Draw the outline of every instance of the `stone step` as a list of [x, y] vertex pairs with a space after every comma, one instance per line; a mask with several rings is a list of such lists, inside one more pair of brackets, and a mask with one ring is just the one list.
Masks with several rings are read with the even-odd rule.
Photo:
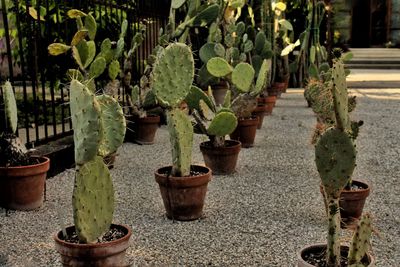
[[400, 69], [400, 63], [396, 64], [387, 64], [389, 63], [383, 64], [366, 63], [358, 64], [353, 64], [353, 62], [351, 62], [344, 65], [349, 69]]

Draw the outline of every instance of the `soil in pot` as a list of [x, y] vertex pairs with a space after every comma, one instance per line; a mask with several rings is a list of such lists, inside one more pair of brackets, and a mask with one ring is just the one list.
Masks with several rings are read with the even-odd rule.
[[74, 228], [76, 227], [72, 226], [66, 228], [67, 236], [64, 238], [62, 231], [61, 231], [54, 235], [54, 239], [56, 244], [56, 250], [60, 253], [63, 266], [103, 266], [107, 267], [116, 266], [129, 266], [125, 260], [125, 252], [129, 245], [129, 241], [131, 234], [131, 230], [129, 227], [122, 225], [112, 224], [109, 231], [105, 234], [100, 242], [93, 244], [80, 244]]
[[258, 117], [258, 120], [257, 129], [261, 129], [267, 109], [267, 106], [263, 105], [258, 105], [254, 111], [253, 110], [252, 114], [254, 117]]
[[154, 144], [155, 135], [160, 123], [160, 116], [155, 116], [149, 115], [149, 116], [142, 118], [136, 118], [135, 120], [134, 131], [134, 141], [139, 144], [145, 145], [149, 145]]
[[206, 166], [212, 170], [213, 174], [220, 175], [226, 175], [235, 172], [239, 153], [240, 152], [241, 144], [238, 140], [226, 140], [224, 147], [213, 147], [211, 141], [204, 142], [200, 144], [200, 149], [203, 155], [204, 161]]
[[[341, 194], [340, 199], [340, 212], [342, 221], [341, 226], [344, 228], [349, 226], [353, 226], [361, 216], [366, 199], [370, 193], [370, 186], [365, 182], [358, 181], [353, 179], [351, 189], [344, 189]], [[320, 184], [320, 190], [323, 196], [324, 196], [323, 188]], [[326, 209], [326, 202], [325, 207]]]
[[155, 173], [155, 177], [156, 181], [159, 185], [160, 190], [167, 216], [170, 219], [184, 221], [194, 220], [200, 218], [203, 214], [203, 208], [207, 191], [207, 186], [212, 176], [211, 171], [208, 167], [196, 165], [191, 165], [191, 175], [184, 177], [175, 177], [170, 175], [172, 167], [169, 166], [158, 169]]
[[1, 206], [7, 209], [22, 210], [32, 210], [40, 207], [43, 203], [45, 183], [47, 172], [50, 167], [50, 160], [45, 157], [37, 158], [39, 163], [33, 165], [14, 167], [0, 167], [0, 206]]
[[230, 135], [231, 139], [240, 141], [242, 143], [242, 147], [247, 148], [252, 147], [254, 144], [258, 122], [258, 118], [257, 117], [253, 117], [249, 119], [239, 119], [238, 121], [238, 125], [234, 132]]
[[[298, 255], [298, 267], [328, 267], [326, 263], [326, 244], [317, 244], [311, 245], [306, 247], [302, 249]], [[348, 262], [347, 258], [349, 247], [347, 246], [341, 246], [341, 267], [348, 267]], [[373, 260], [372, 256], [367, 255], [361, 260], [365, 266], [373, 266], [374, 258]]]

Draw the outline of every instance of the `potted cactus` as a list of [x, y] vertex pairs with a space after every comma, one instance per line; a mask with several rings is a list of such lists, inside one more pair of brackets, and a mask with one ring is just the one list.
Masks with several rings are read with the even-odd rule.
[[25, 210], [30, 210], [35, 209], [41, 206], [43, 202], [45, 182], [47, 172], [50, 166], [50, 160], [45, 157], [34, 157], [29, 155], [26, 148], [19, 138], [15, 134], [17, 127], [18, 120], [17, 113], [17, 107], [15, 97], [11, 83], [7, 81], [3, 88], [2, 100], [3, 104], [1, 117], [0, 142], [0, 205], [6, 209]]
[[112, 223], [114, 208], [114, 192], [112, 180], [109, 170], [103, 159], [106, 155], [117, 152], [118, 147], [123, 143], [126, 127], [126, 123], [122, 108], [114, 98], [108, 95], [95, 95], [87, 86], [76, 79], [72, 79], [70, 86], [70, 104], [72, 124], [74, 132], [74, 138], [76, 170], [72, 200], [74, 225], [63, 229], [54, 235], [56, 247], [61, 256], [61, 261], [64, 266], [127, 266], [124, 257], [126, 249], [128, 248], [131, 231], [129, 227]]
[[200, 143], [200, 149], [203, 155], [206, 167], [210, 167], [214, 174], [229, 174], [235, 172], [239, 151], [240, 153], [241, 143], [236, 140], [225, 140], [225, 136], [231, 134], [237, 126], [237, 119], [231, 108], [231, 90], [226, 93], [223, 105], [217, 105], [215, 101], [210, 87], [207, 95], [199, 87], [192, 86], [191, 90], [186, 98], [189, 108], [193, 109], [192, 115], [194, 118], [196, 123], [194, 128], [196, 133], [207, 135], [210, 141]]
[[169, 132], [172, 152], [172, 166], [162, 167], [155, 172], [155, 176], [156, 180], [159, 185], [166, 212], [168, 218], [179, 220], [195, 220], [202, 216], [204, 203], [207, 190], [207, 185], [211, 178], [211, 170], [207, 167], [196, 165], [191, 165], [191, 159], [193, 140], [193, 127], [190, 119], [187, 113], [179, 108], [180, 104], [187, 96], [192, 86], [194, 75], [194, 61], [191, 49], [186, 45], [182, 43], [175, 43], [169, 45], [161, 51], [154, 65], [152, 76], [153, 91], [158, 101], [167, 111], [167, 127]]
[[259, 74], [254, 85], [255, 74], [255, 70], [250, 64], [242, 62], [233, 67], [225, 59], [218, 57], [213, 57], [207, 63], [207, 69], [209, 73], [216, 77], [223, 77], [229, 81], [233, 85], [231, 90], [233, 91], [234, 96], [232, 102], [231, 107], [238, 119], [238, 126], [235, 131], [231, 134], [231, 138], [240, 141], [245, 148], [252, 147], [254, 143], [256, 132], [259, 122], [258, 117], [251, 116], [257, 105], [257, 97], [264, 88], [267, 81], [269, 66], [267, 60], [264, 60], [260, 69]]
[[[315, 149], [315, 159], [318, 171], [321, 179], [328, 217], [328, 232], [327, 243], [324, 247], [318, 246], [321, 252], [326, 250], [326, 266], [331, 267], [338, 267], [343, 266], [340, 261], [341, 255], [341, 248], [339, 239], [340, 233], [341, 216], [340, 211], [340, 200], [342, 192], [351, 179], [352, 174], [356, 164], [356, 152], [351, 133], [351, 123], [348, 113], [348, 101], [347, 90], [345, 84], [345, 79], [344, 64], [339, 60], [334, 62], [332, 71], [333, 83], [332, 91], [335, 114], [335, 124], [327, 129], [318, 140]], [[362, 216], [348, 253], [348, 266], [371, 266], [372, 258], [367, 253], [369, 246], [369, 239], [372, 231], [370, 220], [369, 214]], [[317, 254], [314, 247], [307, 248], [300, 253], [302, 261], [309, 256], [305, 255], [310, 253]], [[318, 265], [301, 265], [299, 260], [299, 266], [320, 266]]]

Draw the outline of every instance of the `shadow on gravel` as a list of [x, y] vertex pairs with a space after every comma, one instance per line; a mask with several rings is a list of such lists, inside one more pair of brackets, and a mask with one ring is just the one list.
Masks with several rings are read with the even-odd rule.
[[0, 267], [12, 267], [11, 263], [8, 260], [8, 256], [0, 254]]

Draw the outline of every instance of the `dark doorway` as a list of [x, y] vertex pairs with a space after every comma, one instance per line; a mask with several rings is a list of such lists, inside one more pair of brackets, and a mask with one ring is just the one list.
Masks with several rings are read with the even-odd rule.
[[353, 0], [352, 19], [352, 34], [351, 45], [356, 48], [375, 47], [382, 47], [387, 41], [388, 19], [390, 15], [388, 11], [388, 7], [387, 0]]

